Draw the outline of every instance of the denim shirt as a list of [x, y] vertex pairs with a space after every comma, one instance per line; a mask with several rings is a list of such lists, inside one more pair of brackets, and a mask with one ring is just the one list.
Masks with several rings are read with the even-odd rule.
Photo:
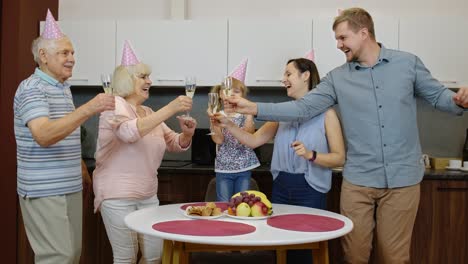
[[333, 105], [337, 105], [341, 115], [342, 124], [347, 143], [347, 158], [343, 173], [343, 178], [356, 185], [379, 188], [393, 188], [413, 185], [420, 182], [424, 174], [424, 167], [418, 133], [417, 120], [416, 97], [421, 97], [437, 109], [460, 115], [465, 110], [454, 103], [452, 97], [454, 93], [445, 87], [433, 77], [417, 56], [406, 52], [386, 49], [382, 44], [380, 54], [375, 65], [368, 67], [355, 62], [346, 63], [329, 72], [314, 89], [299, 100], [281, 103], [257, 103], [258, 112], [257, 119], [262, 120], [287, 121], [299, 121], [309, 119], [323, 112]]

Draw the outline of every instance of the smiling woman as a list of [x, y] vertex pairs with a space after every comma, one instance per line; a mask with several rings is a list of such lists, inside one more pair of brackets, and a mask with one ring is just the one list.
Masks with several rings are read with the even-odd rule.
[[[124, 224], [123, 219], [128, 213], [138, 209], [159, 205], [159, 201], [157, 196], [158, 180], [155, 173], [160, 166], [165, 151], [180, 152], [188, 149], [197, 123], [194, 119], [178, 119], [182, 132], [177, 134], [163, 122], [179, 112], [190, 110], [192, 106], [192, 99], [186, 96], [179, 96], [168, 104], [155, 112], [143, 104], [149, 97], [149, 90], [152, 83], [149, 77], [151, 73], [150, 67], [140, 62], [135, 55], [128, 42], [125, 42], [121, 65], [116, 68], [113, 74], [112, 85], [116, 103], [115, 111], [108, 111], [101, 114], [96, 154], [96, 168], [93, 174], [94, 178], [93, 187], [95, 195], [94, 207], [96, 211], [100, 210], [113, 251], [114, 262], [119, 264], [122, 259], [131, 260], [132, 264], [137, 261], [138, 243], [142, 240], [140, 235], [130, 231]], [[143, 236], [145, 242], [142, 246], [142, 257], [146, 263], [159, 263], [161, 255], [161, 243], [160, 239]], [[111, 123], [112, 117], [117, 117]]]

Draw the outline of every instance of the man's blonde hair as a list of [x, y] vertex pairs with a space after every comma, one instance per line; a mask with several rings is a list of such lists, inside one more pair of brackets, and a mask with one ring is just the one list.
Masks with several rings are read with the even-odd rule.
[[350, 8], [342, 11], [339, 16], [335, 18], [332, 29], [335, 30], [338, 25], [343, 22], [348, 22], [348, 27], [356, 34], [361, 28], [367, 28], [368, 31], [372, 39], [375, 40], [375, 33], [373, 20], [370, 14], [365, 10], [361, 8]]

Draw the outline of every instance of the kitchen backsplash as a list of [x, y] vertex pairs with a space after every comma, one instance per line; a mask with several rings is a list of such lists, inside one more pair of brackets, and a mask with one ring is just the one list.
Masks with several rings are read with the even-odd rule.
[[[461, 116], [456, 116], [436, 110], [424, 101], [418, 98], [418, 124], [420, 132], [420, 138], [423, 152], [432, 156], [447, 157], [461, 157], [462, 153], [462, 148], [465, 138], [465, 132], [468, 125], [468, 114]], [[144, 104], [151, 107], [153, 110], [157, 110], [168, 103], [179, 95], [185, 94], [183, 87], [153, 87], [150, 91], [150, 97]], [[190, 115], [197, 119], [199, 128], [209, 128], [209, 121], [206, 114], [207, 102], [207, 94], [210, 87], [197, 87], [194, 99], [194, 105]], [[255, 87], [250, 90], [248, 98], [254, 101], [263, 102], [280, 102], [290, 100], [282, 87], [273, 87], [263, 88]], [[97, 139], [98, 121], [98, 116], [94, 116], [84, 124], [87, 135], [83, 143], [83, 156], [89, 158], [93, 158]], [[94, 97], [97, 93], [101, 92], [102, 87], [96, 87], [85, 86], [81, 87], [71, 87], [76, 108]], [[166, 152], [164, 159], [169, 160], [191, 160], [191, 149], [186, 152], [180, 153], [170, 153]], [[269, 162], [271, 158], [271, 153], [272, 145], [268, 144], [261, 147], [257, 152], [262, 162]], [[168, 126], [176, 131], [180, 131], [177, 120], [173, 117], [165, 122]], [[256, 127], [259, 128], [264, 122], [256, 122]]]

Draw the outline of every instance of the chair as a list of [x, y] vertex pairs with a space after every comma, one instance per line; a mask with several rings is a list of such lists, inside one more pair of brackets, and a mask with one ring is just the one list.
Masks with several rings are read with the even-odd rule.
[[[211, 179], [207, 187], [207, 189], [205, 195], [205, 201], [216, 201], [216, 196], [217, 198], [216, 191], [216, 177], [215, 177]], [[249, 190], [259, 190], [258, 184], [254, 178], [251, 178], [250, 183]]]

